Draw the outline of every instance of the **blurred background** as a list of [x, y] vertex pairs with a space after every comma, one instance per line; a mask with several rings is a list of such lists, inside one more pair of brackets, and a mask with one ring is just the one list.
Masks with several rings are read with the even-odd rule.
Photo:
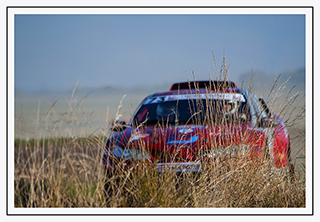
[[[283, 82], [288, 81], [282, 95], [293, 94], [300, 91], [304, 94], [305, 88], [305, 15], [280, 15], [50, 15], [46, 15], [15, 15], [14, 55], [15, 128], [15, 137], [31, 137], [49, 134], [55, 130], [59, 133], [55, 136], [72, 136], [78, 130], [79, 135], [97, 134], [106, 132], [109, 121], [117, 117], [129, 121], [133, 112], [144, 97], [155, 92], [168, 90], [173, 82], [193, 80], [193, 74], [196, 80], [216, 79], [225, 55], [225, 62], [229, 70], [229, 79], [247, 88], [252, 73], [251, 83], [258, 96], [270, 97], [271, 86], [280, 74], [276, 87], [279, 88]], [[117, 114], [120, 101], [123, 97], [121, 109]], [[304, 96], [298, 104], [304, 106]], [[283, 101], [289, 97], [285, 95]]]

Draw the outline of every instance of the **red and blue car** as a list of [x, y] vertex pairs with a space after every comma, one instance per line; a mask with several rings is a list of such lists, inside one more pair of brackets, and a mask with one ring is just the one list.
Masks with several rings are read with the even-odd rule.
[[112, 172], [120, 168], [129, 168], [134, 167], [136, 163], [143, 163], [154, 167], [159, 173], [168, 170], [201, 172], [203, 166], [225, 158], [243, 156], [248, 153], [251, 161], [263, 160], [267, 158], [274, 169], [283, 169], [288, 167], [293, 170], [290, 157], [290, 141], [288, 131], [282, 119], [276, 115], [272, 115], [263, 99], [259, 99], [251, 92], [238, 88], [236, 83], [229, 81], [197, 81], [176, 83], [172, 85], [169, 91], [152, 94], [145, 98], [137, 108], [129, 124], [122, 122], [116, 122], [112, 129], [116, 132], [106, 140], [103, 158], [103, 162], [107, 172]]

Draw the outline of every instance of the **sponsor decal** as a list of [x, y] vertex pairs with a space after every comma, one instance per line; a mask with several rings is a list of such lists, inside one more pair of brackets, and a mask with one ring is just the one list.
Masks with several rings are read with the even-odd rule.
[[[208, 126], [199, 125], [195, 125], [191, 127], [193, 128], [191, 129], [200, 128], [208, 128]], [[177, 126], [172, 128], [184, 129], [187, 127], [183, 125], [181, 126]]]
[[209, 135], [211, 137], [218, 136], [233, 135], [233, 134], [236, 135], [243, 132], [242, 128], [240, 127], [230, 127], [232, 128], [220, 129], [219, 131], [215, 132], [210, 132]]
[[179, 129], [178, 132], [184, 134], [186, 134], [194, 132], [195, 131], [191, 128], [186, 128], [188, 129]]
[[[174, 137], [174, 138], [171, 137], [175, 135], [172, 135], [172, 136], [168, 138], [167, 143], [168, 144], [188, 144], [196, 142], [198, 140], [198, 136], [193, 136], [188, 138], [188, 140], [182, 140], [182, 138], [178, 138]], [[183, 139], [185, 139], [184, 137]]]
[[148, 134], [135, 134], [137, 135], [133, 135], [131, 138], [132, 141], [141, 139], [142, 138], [148, 137], [150, 135]]
[[154, 97], [147, 99], [144, 104], [151, 104], [164, 102], [168, 101], [181, 100], [200, 99], [205, 99], [224, 100], [233, 100], [243, 102], [245, 102], [245, 99], [243, 95], [239, 93], [214, 93], [210, 94], [191, 94], [171, 95]]

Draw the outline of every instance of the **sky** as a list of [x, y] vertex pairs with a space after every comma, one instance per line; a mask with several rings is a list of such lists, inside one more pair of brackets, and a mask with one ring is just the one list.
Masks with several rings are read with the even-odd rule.
[[208, 79], [210, 73], [214, 78], [215, 72], [212, 50], [214, 51], [216, 63], [219, 69], [224, 55], [229, 69], [230, 79], [236, 79], [246, 73], [250, 73], [251, 69], [271, 75], [305, 68], [305, 15], [299, 15], [47, 15], [15, 15], [14, 30], [14, 65], [15, 89], [24, 92], [39, 92], [49, 90], [66, 90], [74, 87], [77, 82], [79, 87], [89, 87], [94, 88], [110, 86], [140, 87], [158, 85], [186, 80], [186, 72], [190, 79], [193, 71], [198, 80]]

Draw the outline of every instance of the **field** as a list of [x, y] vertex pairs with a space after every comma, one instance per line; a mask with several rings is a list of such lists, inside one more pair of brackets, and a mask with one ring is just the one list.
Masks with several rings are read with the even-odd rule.
[[[172, 173], [159, 174], [152, 168], [138, 165], [136, 170], [119, 170], [115, 175], [105, 175], [102, 163], [102, 156], [105, 139], [110, 136], [109, 125], [110, 121], [116, 118], [129, 119], [134, 109], [146, 94], [130, 94], [122, 100], [122, 95], [116, 94], [109, 96], [109, 100], [98, 96], [91, 100], [85, 95], [78, 97], [75, 89], [70, 95], [58, 100], [51, 98], [39, 101], [30, 100], [26, 102], [22, 96], [15, 101], [14, 181], [14, 207], [159, 207], [163, 208], [172, 207], [190, 207], [194, 208], [205, 207], [225, 207], [229, 208], [240, 207], [306, 207], [305, 196], [305, 108], [303, 95], [299, 94], [294, 90], [282, 90], [282, 84], [274, 84], [277, 88], [271, 88], [268, 94], [262, 95], [275, 113], [279, 113], [288, 126], [291, 138], [292, 155], [296, 177], [293, 182], [286, 170], [276, 171], [270, 167], [270, 163], [266, 161], [262, 164], [246, 164], [238, 166], [231, 159], [218, 167], [209, 167], [199, 175], [188, 173], [179, 175]], [[257, 91], [258, 95], [263, 93]]]

